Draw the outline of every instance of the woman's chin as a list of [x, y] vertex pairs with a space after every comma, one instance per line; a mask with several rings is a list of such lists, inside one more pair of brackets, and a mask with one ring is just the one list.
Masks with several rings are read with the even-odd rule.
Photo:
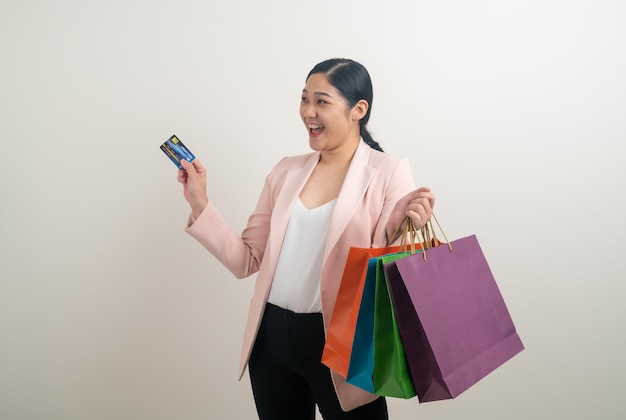
[[319, 140], [319, 138], [309, 137], [309, 144], [311, 149], [315, 151], [320, 151], [323, 149], [323, 145], [322, 144]]

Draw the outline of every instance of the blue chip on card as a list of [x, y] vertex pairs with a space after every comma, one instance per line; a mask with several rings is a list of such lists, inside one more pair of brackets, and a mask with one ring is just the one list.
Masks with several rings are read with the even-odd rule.
[[179, 169], [183, 169], [181, 163], [180, 165], [180, 160], [183, 159], [187, 160], [188, 162], [192, 162], [195, 158], [195, 157], [180, 140], [176, 135], [172, 135], [167, 141], [160, 146], [161, 150], [168, 156]]

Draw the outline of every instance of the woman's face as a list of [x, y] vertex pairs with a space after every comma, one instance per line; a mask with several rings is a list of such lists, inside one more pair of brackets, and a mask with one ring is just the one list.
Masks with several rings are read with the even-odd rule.
[[350, 147], [354, 145], [350, 142], [360, 139], [359, 121], [362, 116], [358, 117], [359, 112], [353, 112], [358, 105], [349, 109], [347, 102], [341, 94], [328, 80], [325, 74], [315, 73], [309, 77], [303, 90], [300, 108], [300, 114], [309, 134], [309, 142], [312, 149], [318, 151], [331, 151], [345, 146]]

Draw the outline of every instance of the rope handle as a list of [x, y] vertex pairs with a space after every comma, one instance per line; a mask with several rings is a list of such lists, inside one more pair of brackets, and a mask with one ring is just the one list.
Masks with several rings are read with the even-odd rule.
[[[426, 261], [426, 250], [432, 248], [433, 246], [437, 247], [443, 243], [437, 236], [431, 220], [430, 220], [422, 227], [418, 229], [407, 215], [396, 229], [392, 237], [394, 242], [397, 238], [400, 230], [401, 239], [400, 248], [402, 252], [406, 252], [407, 244], [410, 248], [410, 254], [416, 254], [417, 243], [422, 251], [424, 260]], [[431, 215], [443, 237], [451, 253], [452, 251], [452, 246], [440, 224], [434, 213]], [[422, 239], [420, 242], [420, 234]]]
[[[429, 220], [424, 227], [421, 228], [420, 231], [424, 240], [423, 244], [424, 247], [422, 252], [424, 261], [428, 260], [427, 259], [426, 250], [431, 248], [431, 243], [434, 243], [436, 247], [442, 244], [442, 243], [436, 236], [434, 227], [433, 226], [431, 220]], [[434, 219], [437, 226], [444, 237], [446, 243], [450, 252], [452, 252], [452, 246], [440, 224], [434, 213], [432, 215], [432, 219]]]

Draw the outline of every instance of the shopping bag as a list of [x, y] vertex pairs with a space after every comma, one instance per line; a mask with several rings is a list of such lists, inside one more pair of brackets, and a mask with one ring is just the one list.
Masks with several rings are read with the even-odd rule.
[[376, 248], [351, 247], [345, 265], [336, 301], [326, 333], [326, 339], [321, 361], [325, 365], [344, 378], [347, 377], [357, 319], [369, 260], [374, 257], [399, 252], [402, 245]]
[[419, 401], [423, 402], [454, 398], [469, 388], [524, 349], [505, 303], [476, 237], [472, 235], [435, 248], [428, 249], [421, 255], [413, 255], [384, 265], [394, 303], [408, 364]]
[[[383, 262], [388, 261], [386, 256], [369, 259], [368, 267], [357, 319], [348, 371], [346, 378], [347, 382], [371, 393], [375, 392], [373, 379], [374, 369], [374, 315], [377, 278], [377, 266], [379, 275], [383, 276], [382, 265]], [[410, 255], [410, 252], [401, 253], [399, 257]], [[381, 376], [379, 375], [379, 382], [381, 382]], [[396, 258], [394, 253], [391, 258]], [[384, 357], [379, 353], [378, 357]], [[394, 357], [393, 353], [388, 357]], [[377, 387], [381, 389], [381, 383]], [[394, 369], [386, 368], [389, 371]], [[380, 262], [381, 258], [385, 258]]]
[[408, 257], [409, 253], [400, 253], [396, 254], [383, 256], [377, 259], [374, 312], [373, 365], [373, 383], [374, 393], [378, 395], [408, 399], [416, 395], [409, 370], [402, 341], [384, 271], [384, 265]]
[[408, 366], [416, 393], [420, 402], [425, 402], [425, 399], [434, 400], [450, 398], [449, 393], [445, 387], [435, 388], [432, 384], [438, 383], [437, 379], [441, 374], [413, 304], [400, 275], [396, 264], [392, 262], [384, 266], [393, 303], [399, 330], [405, 351]]
[[368, 267], [363, 289], [354, 335], [352, 348], [346, 380], [347, 382], [371, 393], [374, 393], [373, 377], [374, 359], [374, 349], [373, 345], [374, 333], [374, 310], [376, 283], [376, 268], [377, 258], [371, 258], [368, 262]]

